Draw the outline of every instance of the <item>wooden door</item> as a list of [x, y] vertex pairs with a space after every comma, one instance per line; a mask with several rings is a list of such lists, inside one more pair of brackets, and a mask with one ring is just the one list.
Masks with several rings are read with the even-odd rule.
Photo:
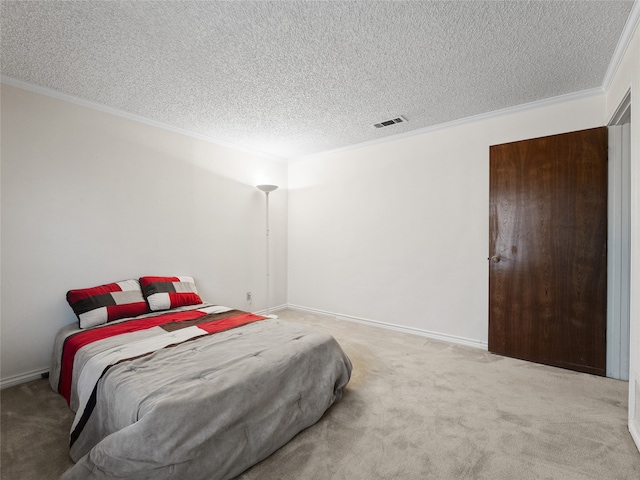
[[499, 145], [490, 148], [489, 350], [498, 354], [604, 376], [606, 372], [606, 271], [607, 209], [607, 127], [593, 129]]

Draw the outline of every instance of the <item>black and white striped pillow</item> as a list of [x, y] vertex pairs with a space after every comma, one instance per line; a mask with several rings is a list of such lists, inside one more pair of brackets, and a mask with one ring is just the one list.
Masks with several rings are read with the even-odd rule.
[[147, 276], [139, 278], [143, 293], [151, 311], [156, 311], [165, 310], [181, 306], [196, 305], [203, 303], [197, 291], [195, 283], [192, 277], [184, 276], [168, 277]]

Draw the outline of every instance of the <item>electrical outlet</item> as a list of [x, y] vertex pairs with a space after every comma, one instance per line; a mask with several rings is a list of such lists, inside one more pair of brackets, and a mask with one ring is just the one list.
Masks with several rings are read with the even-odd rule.
[[247, 292], [246, 295], [246, 299], [247, 303], [251, 304], [252, 302], [252, 294], [251, 292]]

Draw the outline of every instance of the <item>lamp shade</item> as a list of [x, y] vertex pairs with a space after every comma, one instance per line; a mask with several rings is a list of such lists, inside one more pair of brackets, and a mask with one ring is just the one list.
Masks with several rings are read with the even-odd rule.
[[257, 185], [256, 188], [266, 193], [272, 192], [278, 188], [278, 186], [274, 185]]

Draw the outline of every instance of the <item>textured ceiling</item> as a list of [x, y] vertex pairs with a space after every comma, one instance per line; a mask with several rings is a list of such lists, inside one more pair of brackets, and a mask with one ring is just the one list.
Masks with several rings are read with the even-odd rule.
[[[480, 1], [465, 2], [405, 1], [152, 1], [1, 1], [1, 75], [50, 89], [222, 141], [286, 159], [313, 154], [560, 95], [600, 87], [633, 4], [629, 1]], [[402, 114], [409, 122], [377, 130], [371, 125]]]

